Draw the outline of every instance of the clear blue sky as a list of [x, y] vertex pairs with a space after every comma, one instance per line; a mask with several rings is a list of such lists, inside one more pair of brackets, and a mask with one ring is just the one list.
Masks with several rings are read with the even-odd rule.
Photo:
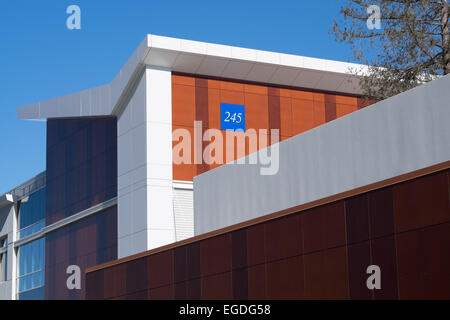
[[[351, 49], [346, 45], [337, 43], [328, 31], [338, 13], [341, 1], [335, 0], [230, 0], [224, 1], [126, 0], [86, 0], [82, 1], [48, 0], [31, 1], [16, 0], [2, 2], [0, 6], [0, 163], [0, 195], [45, 169], [46, 122], [17, 120], [16, 107], [109, 83], [148, 33], [230, 45], [345, 61], [351, 61]], [[75, 3], [81, 7], [82, 30], [68, 30], [66, 26], [66, 7]]]

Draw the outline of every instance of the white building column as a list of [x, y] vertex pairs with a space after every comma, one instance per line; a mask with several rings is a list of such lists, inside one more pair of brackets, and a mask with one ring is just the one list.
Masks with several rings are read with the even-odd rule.
[[171, 91], [171, 71], [165, 68], [151, 67], [146, 67], [137, 87], [127, 106], [118, 117], [118, 258], [145, 251], [170, 243], [174, 241], [174, 222], [172, 176], [172, 114]]
[[17, 298], [18, 286], [17, 281], [18, 283], [18, 250], [14, 246], [14, 244], [17, 240], [18, 224], [19, 226], [18, 217], [18, 203], [19, 202], [15, 201], [12, 207], [12, 211], [13, 211], [11, 215], [12, 219], [12, 226], [11, 239], [8, 244], [8, 256], [10, 260], [9, 262], [12, 282], [11, 283], [11, 300], [16, 300]]

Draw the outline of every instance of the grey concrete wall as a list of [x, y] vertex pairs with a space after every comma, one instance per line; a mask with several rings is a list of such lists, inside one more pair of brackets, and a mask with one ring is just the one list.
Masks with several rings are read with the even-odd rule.
[[0, 207], [0, 238], [12, 231], [12, 215], [11, 217], [10, 213], [12, 210], [13, 205], [11, 202], [11, 205], [7, 205], [2, 207]]
[[9, 281], [3, 282], [0, 283], [0, 300], [11, 300], [12, 290], [12, 282], [10, 279]]
[[14, 211], [14, 206], [11, 202], [11, 205], [7, 205], [0, 208], [0, 238], [3, 238], [4, 236], [8, 236], [8, 240], [7, 275], [7, 281], [0, 280], [0, 300], [10, 300], [12, 296], [12, 270], [11, 266], [13, 266], [13, 248], [12, 239]]
[[280, 161], [279, 170], [276, 175], [260, 175], [260, 165], [248, 165], [228, 164], [200, 175], [194, 178], [194, 226], [196, 235], [224, 227], [349, 190], [450, 160], [450, 75], [436, 80], [338, 119], [279, 143]]

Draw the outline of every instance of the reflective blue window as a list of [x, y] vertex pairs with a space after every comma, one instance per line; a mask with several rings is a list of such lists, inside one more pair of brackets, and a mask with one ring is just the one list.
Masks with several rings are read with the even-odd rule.
[[44, 300], [45, 298], [45, 291], [44, 287], [39, 287], [41, 288], [34, 289], [20, 293], [19, 294], [19, 300]]
[[44, 286], [45, 282], [45, 237], [37, 240], [20, 247], [19, 250], [19, 271], [18, 286], [19, 300], [22, 295], [21, 294]]
[[19, 233], [18, 237], [19, 239], [37, 232], [42, 229], [45, 225], [45, 215], [46, 205], [45, 201], [46, 193], [44, 188], [30, 195], [26, 198], [21, 200], [20, 204], [19, 215]]

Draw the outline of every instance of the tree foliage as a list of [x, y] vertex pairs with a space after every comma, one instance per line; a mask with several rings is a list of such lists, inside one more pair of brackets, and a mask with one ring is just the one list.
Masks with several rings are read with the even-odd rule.
[[[382, 99], [392, 96], [440, 76], [450, 73], [450, 35], [449, 31], [450, 5], [447, 0], [346, 0], [340, 11], [343, 16], [340, 20], [335, 20], [331, 31], [338, 41], [348, 43], [352, 46], [354, 57], [357, 61], [368, 66], [368, 70], [353, 70], [353, 72], [361, 76], [360, 84], [366, 97]], [[380, 28], [369, 28], [372, 21], [367, 21], [373, 18], [368, 12], [368, 8], [374, 4], [380, 8]]]

